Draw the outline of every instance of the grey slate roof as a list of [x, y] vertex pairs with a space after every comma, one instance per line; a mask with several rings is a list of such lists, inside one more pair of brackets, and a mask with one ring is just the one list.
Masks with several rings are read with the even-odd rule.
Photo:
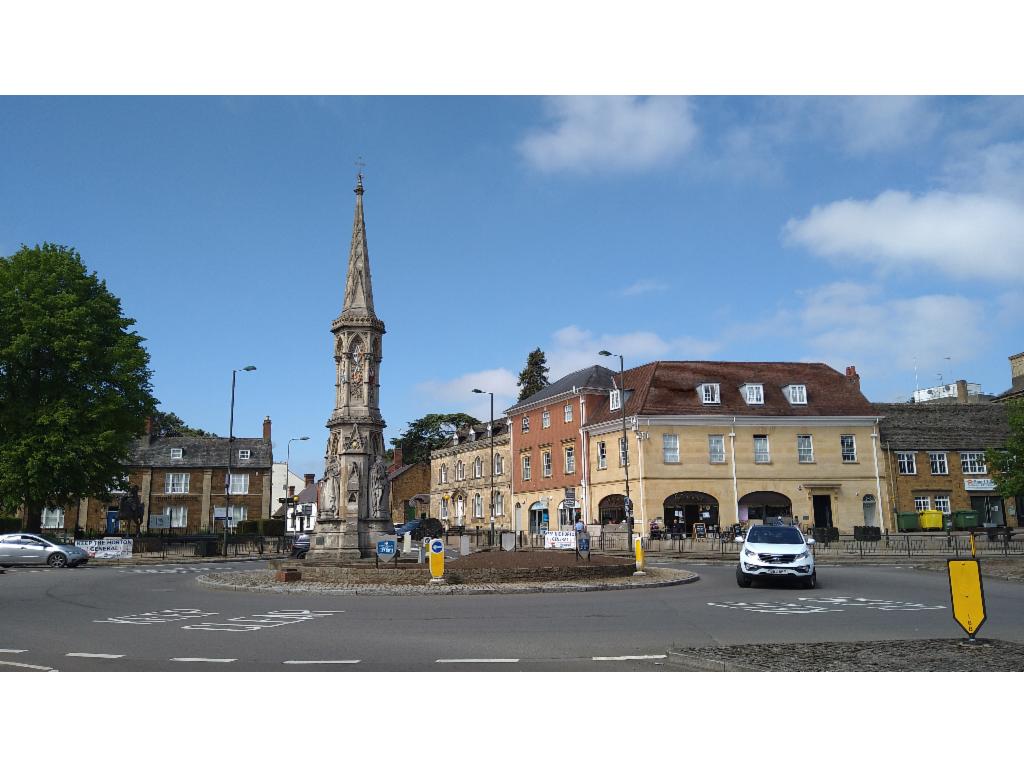
[[1008, 415], [1005, 405], [997, 403], [957, 404], [890, 404], [874, 403], [874, 407], [881, 418], [880, 433], [882, 446], [895, 450], [981, 450], [1005, 446], [1009, 433]]
[[[227, 467], [229, 438], [180, 436], [157, 437], [153, 436], [148, 447], [143, 440], [136, 440], [130, 449], [128, 465], [159, 468], [187, 467], [192, 468], [214, 468]], [[248, 460], [238, 460], [237, 453], [232, 457], [232, 467], [242, 469], [249, 467], [270, 469], [273, 463], [272, 446], [261, 438], [251, 438], [235, 437], [232, 442], [233, 450], [249, 449], [252, 457]], [[182, 459], [171, 459], [171, 448], [183, 448]]]
[[613, 385], [613, 376], [619, 375], [604, 366], [594, 365], [568, 374], [506, 410], [506, 413], [513, 413], [537, 403], [559, 395], [571, 393], [574, 387], [578, 389], [611, 389]]

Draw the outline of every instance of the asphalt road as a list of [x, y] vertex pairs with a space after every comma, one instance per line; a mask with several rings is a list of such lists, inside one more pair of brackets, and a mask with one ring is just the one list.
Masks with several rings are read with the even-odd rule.
[[[628, 671], [664, 669], [663, 660], [667, 647], [746, 643], [962, 637], [951, 616], [946, 574], [893, 567], [820, 567], [818, 590], [780, 586], [737, 588], [732, 566], [672, 564], [699, 572], [701, 580], [690, 585], [640, 590], [553, 594], [388, 597], [269, 594], [211, 590], [196, 583], [196, 574], [266, 567], [263, 563], [200, 566], [40, 568], [15, 568], [0, 576], [0, 671], [327, 671]], [[988, 619], [979, 636], [1018, 641], [1024, 634], [1024, 584], [989, 579], [985, 585]]]

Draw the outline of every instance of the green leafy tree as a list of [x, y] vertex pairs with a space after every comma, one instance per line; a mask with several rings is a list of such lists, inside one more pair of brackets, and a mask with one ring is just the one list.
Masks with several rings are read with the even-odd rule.
[[529, 353], [525, 367], [519, 375], [518, 384], [520, 388], [519, 397], [519, 403], [549, 385], [547, 374], [549, 370], [546, 364], [546, 358], [544, 353], [540, 348], [536, 349]]
[[149, 358], [139, 335], [130, 330], [135, 321], [122, 315], [120, 302], [94, 273], [89, 274], [78, 253], [72, 248], [46, 243], [32, 248], [24, 246], [10, 257], [0, 258], [0, 507], [8, 511], [24, 509], [26, 530], [39, 531], [43, 508], [66, 505], [83, 496], [106, 497], [110, 489], [118, 487], [131, 440], [143, 432], [145, 416], [154, 413], [157, 403], [151, 393]]
[[408, 424], [407, 430], [398, 437], [391, 440], [392, 445], [402, 447], [404, 464], [413, 464], [430, 460], [430, 452], [444, 446], [455, 431], [477, 423], [477, 419], [465, 413], [437, 414], [432, 413]]
[[987, 462], [997, 486], [997, 490], [1004, 498], [1024, 496], [1024, 399], [1017, 399], [1007, 402], [1007, 411], [1010, 429], [1010, 434], [1005, 449], [989, 449], [986, 453]]
[[190, 427], [182, 419], [172, 412], [157, 411], [153, 418], [152, 431], [154, 435], [162, 437], [179, 436], [212, 437], [217, 437], [216, 433], [208, 432], [202, 429]]

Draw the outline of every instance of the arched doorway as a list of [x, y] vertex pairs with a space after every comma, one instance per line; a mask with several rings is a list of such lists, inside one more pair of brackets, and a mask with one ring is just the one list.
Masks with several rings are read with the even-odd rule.
[[715, 497], [702, 492], [685, 491], [673, 494], [665, 499], [663, 503], [663, 522], [669, 534], [692, 533], [695, 525], [701, 523], [705, 525], [705, 530], [709, 531], [712, 527], [717, 528], [719, 524], [719, 504]]
[[550, 520], [549, 517], [549, 510], [546, 501], [537, 501], [529, 507], [529, 517], [530, 533], [535, 534], [539, 534], [546, 533], [549, 529]]
[[600, 521], [602, 525], [617, 523], [622, 523], [625, 519], [625, 496], [620, 494], [613, 494], [603, 498], [598, 505]]
[[771, 491], [759, 491], [746, 494], [739, 499], [739, 521], [762, 523], [779, 520], [787, 524], [793, 524], [792, 501], [783, 494]]
[[874, 495], [870, 494], [865, 494], [863, 497], [862, 503], [864, 522], [864, 526], [876, 526], [876, 520], [875, 516], [876, 510], [876, 501]]

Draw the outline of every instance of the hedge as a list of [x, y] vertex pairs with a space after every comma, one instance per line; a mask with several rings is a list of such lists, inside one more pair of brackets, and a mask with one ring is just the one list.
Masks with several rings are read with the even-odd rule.
[[21, 519], [17, 517], [0, 517], [0, 534], [4, 533], [20, 531], [23, 525]]
[[262, 519], [258, 520], [247, 520], [238, 522], [234, 532], [243, 535], [248, 535], [281, 536], [285, 535], [285, 521], [281, 519]]

